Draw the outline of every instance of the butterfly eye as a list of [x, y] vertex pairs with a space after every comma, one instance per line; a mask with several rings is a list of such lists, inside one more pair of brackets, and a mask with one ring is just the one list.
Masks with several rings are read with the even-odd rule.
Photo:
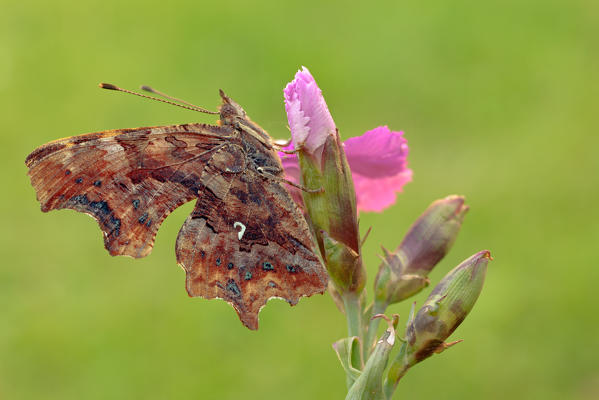
[[256, 166], [265, 166], [267, 162], [266, 158], [262, 155], [258, 154], [254, 154], [250, 155], [250, 157], [253, 162]]

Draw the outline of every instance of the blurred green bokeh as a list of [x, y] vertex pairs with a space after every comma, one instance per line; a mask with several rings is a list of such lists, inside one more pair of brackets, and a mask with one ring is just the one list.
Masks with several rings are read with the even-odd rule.
[[[0, 399], [340, 399], [345, 395], [344, 375], [329, 344], [346, 334], [345, 322], [327, 295], [302, 300], [296, 308], [274, 299], [262, 312], [259, 332], [247, 331], [227, 303], [187, 298], [183, 272], [176, 264], [173, 248], [178, 229], [191, 209], [191, 203], [174, 212], [160, 229], [153, 254], [145, 259], [111, 258], [103, 248], [100, 230], [91, 218], [69, 211], [41, 214], [22, 161], [36, 146], [60, 137], [114, 128], [215, 120], [208, 116], [97, 89], [96, 84], [105, 80], [131, 89], [145, 83], [205, 107], [216, 108], [220, 87], [245, 107], [251, 117], [278, 138], [288, 137], [281, 90], [302, 64], [309, 68], [317, 80], [343, 137], [351, 137], [383, 124], [406, 133], [414, 176], [395, 206], [381, 214], [361, 214], [361, 229], [374, 226], [365, 248], [371, 289], [381, 245], [394, 249], [413, 220], [434, 200], [449, 194], [464, 194], [471, 209], [453, 250], [431, 275], [434, 283], [459, 262], [479, 250], [490, 249], [495, 259], [490, 265], [485, 288], [472, 313], [451, 338], [465, 338], [462, 344], [415, 367], [402, 381], [396, 399], [599, 399], [599, 315], [596, 304], [599, 271], [595, 254], [599, 248], [599, 140], [595, 132], [599, 123], [599, 3], [591, 0], [569, 1], [534, 0], [425, 2], [388, 1], [354, 4], [344, 1], [262, 2], [34, 1], [0, 1], [0, 103], [3, 128], [0, 161], [2, 227], [0, 235]], [[390, 309], [407, 317], [409, 303]], [[415, 298], [421, 304], [428, 289]]]

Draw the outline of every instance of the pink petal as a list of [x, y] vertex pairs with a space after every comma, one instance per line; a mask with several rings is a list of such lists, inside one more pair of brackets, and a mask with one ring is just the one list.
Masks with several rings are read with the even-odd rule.
[[301, 173], [299, 167], [298, 159], [297, 155], [293, 154], [286, 154], [279, 151], [279, 156], [282, 162], [285, 174], [286, 179], [298, 184], [300, 183], [300, 177]]
[[[297, 155], [293, 154], [287, 154], [279, 152], [279, 156], [281, 159], [285, 174], [285, 178], [293, 183], [300, 184], [300, 180], [301, 172], [299, 166], [298, 159]], [[298, 205], [303, 206], [303, 200], [301, 191], [297, 188], [290, 185], [286, 185], [287, 189], [293, 199]], [[294, 145], [290, 145], [285, 149], [292, 149]]]
[[394, 204], [396, 200], [396, 193], [402, 191], [404, 185], [412, 180], [412, 171], [408, 169], [396, 175], [384, 178], [375, 178], [365, 177], [357, 173], [352, 173], [355, 188], [357, 203], [357, 207], [358, 211], [372, 212], [381, 212], [386, 208]]
[[396, 193], [402, 191], [404, 185], [412, 180], [412, 172], [407, 166], [408, 147], [407, 141], [403, 136], [403, 132], [390, 131], [387, 126], [381, 126], [366, 132], [362, 136], [351, 138], [344, 142], [345, 151], [352, 174], [356, 193], [358, 210], [365, 211], [375, 211], [379, 212], [395, 203], [396, 199]]
[[353, 173], [358, 173], [367, 177], [386, 177], [395, 175], [407, 169], [407, 164], [408, 148], [407, 141], [403, 136], [403, 132], [390, 131], [387, 126], [380, 126], [372, 130], [366, 132], [361, 136], [348, 139], [344, 143], [345, 152]]
[[[396, 193], [402, 191], [404, 185], [412, 180], [412, 170], [407, 168], [408, 142], [403, 136], [403, 132], [390, 131], [385, 125], [366, 132], [361, 136], [348, 139], [344, 143], [344, 148], [352, 174], [356, 194], [358, 211], [372, 211], [379, 212], [395, 203], [396, 199]], [[280, 154], [287, 179], [299, 184], [300, 172], [296, 155]]]
[[292, 140], [295, 148], [303, 148], [307, 153], [315, 155], [318, 159], [321, 154], [323, 146], [327, 136], [335, 133], [336, 127], [321, 92], [314, 79], [306, 67], [302, 67], [302, 69], [296, 73], [294, 80], [288, 84], [284, 90], [285, 102], [289, 125], [291, 130]]

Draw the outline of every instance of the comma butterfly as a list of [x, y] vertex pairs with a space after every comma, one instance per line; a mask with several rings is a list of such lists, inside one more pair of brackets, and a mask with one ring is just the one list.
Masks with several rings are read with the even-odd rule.
[[[186, 287], [190, 296], [224, 299], [234, 307], [244, 325], [251, 329], [258, 329], [258, 313], [270, 297], [281, 297], [294, 306], [300, 297], [325, 292], [328, 277], [316, 253], [309, 229], [302, 213], [284, 186], [283, 169], [272, 140], [266, 131], [250, 120], [239, 105], [221, 91], [222, 104], [218, 114], [184, 102], [193, 110], [220, 115], [220, 124], [216, 126], [196, 123], [178, 125], [112, 130], [59, 139], [37, 148], [26, 159], [30, 177], [43, 211], [68, 208], [85, 213], [95, 218], [103, 231], [105, 246], [111, 255], [125, 255], [137, 258], [147, 256], [151, 251], [157, 230], [168, 214], [184, 203], [196, 199], [195, 208], [183, 225], [176, 241], [176, 260], [186, 272]], [[149, 97], [108, 84], [100, 84], [104, 88]], [[145, 89], [174, 100], [180, 101], [146, 87]]]

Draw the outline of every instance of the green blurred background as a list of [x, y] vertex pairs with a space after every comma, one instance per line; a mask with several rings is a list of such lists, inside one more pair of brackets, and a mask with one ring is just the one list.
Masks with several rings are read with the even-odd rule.
[[[395, 399], [599, 399], [599, 316], [597, 302], [599, 232], [597, 131], [599, 98], [599, 3], [595, 1], [376, 1], [368, 5], [338, 1], [271, 2], [217, 1], [0, 1], [0, 101], [3, 130], [0, 157], [2, 227], [0, 234], [0, 399], [337, 399], [345, 397], [344, 375], [329, 344], [347, 334], [344, 319], [327, 295], [302, 300], [296, 308], [274, 299], [261, 313], [260, 331], [252, 332], [242, 326], [232, 308], [223, 302], [187, 298], [183, 271], [177, 266], [173, 249], [176, 233], [193, 205], [182, 206], [165, 221], [151, 256], [141, 260], [110, 257], [103, 248], [100, 230], [91, 218], [68, 210], [42, 214], [26, 175], [25, 156], [37, 146], [60, 137], [107, 129], [200, 121], [213, 123], [213, 117], [97, 89], [97, 82], [112, 82], [131, 89], [145, 83], [205, 107], [216, 108], [221, 87], [247, 109], [250, 116], [277, 138], [288, 136], [281, 90], [302, 64], [308, 67], [318, 81], [342, 135], [347, 138], [382, 124], [406, 132], [414, 178], [393, 207], [381, 214], [361, 214], [362, 230], [374, 226], [364, 252], [371, 280], [378, 265], [379, 245], [394, 249], [413, 220], [435, 199], [454, 193], [466, 195], [471, 210], [453, 250], [431, 275], [434, 283], [455, 265], [478, 250], [489, 248], [495, 259], [490, 265], [485, 288], [471, 315], [451, 338], [464, 338], [464, 343], [413, 368], [403, 380]], [[390, 309], [407, 317], [408, 304]], [[429, 290], [416, 297], [421, 304]]]

